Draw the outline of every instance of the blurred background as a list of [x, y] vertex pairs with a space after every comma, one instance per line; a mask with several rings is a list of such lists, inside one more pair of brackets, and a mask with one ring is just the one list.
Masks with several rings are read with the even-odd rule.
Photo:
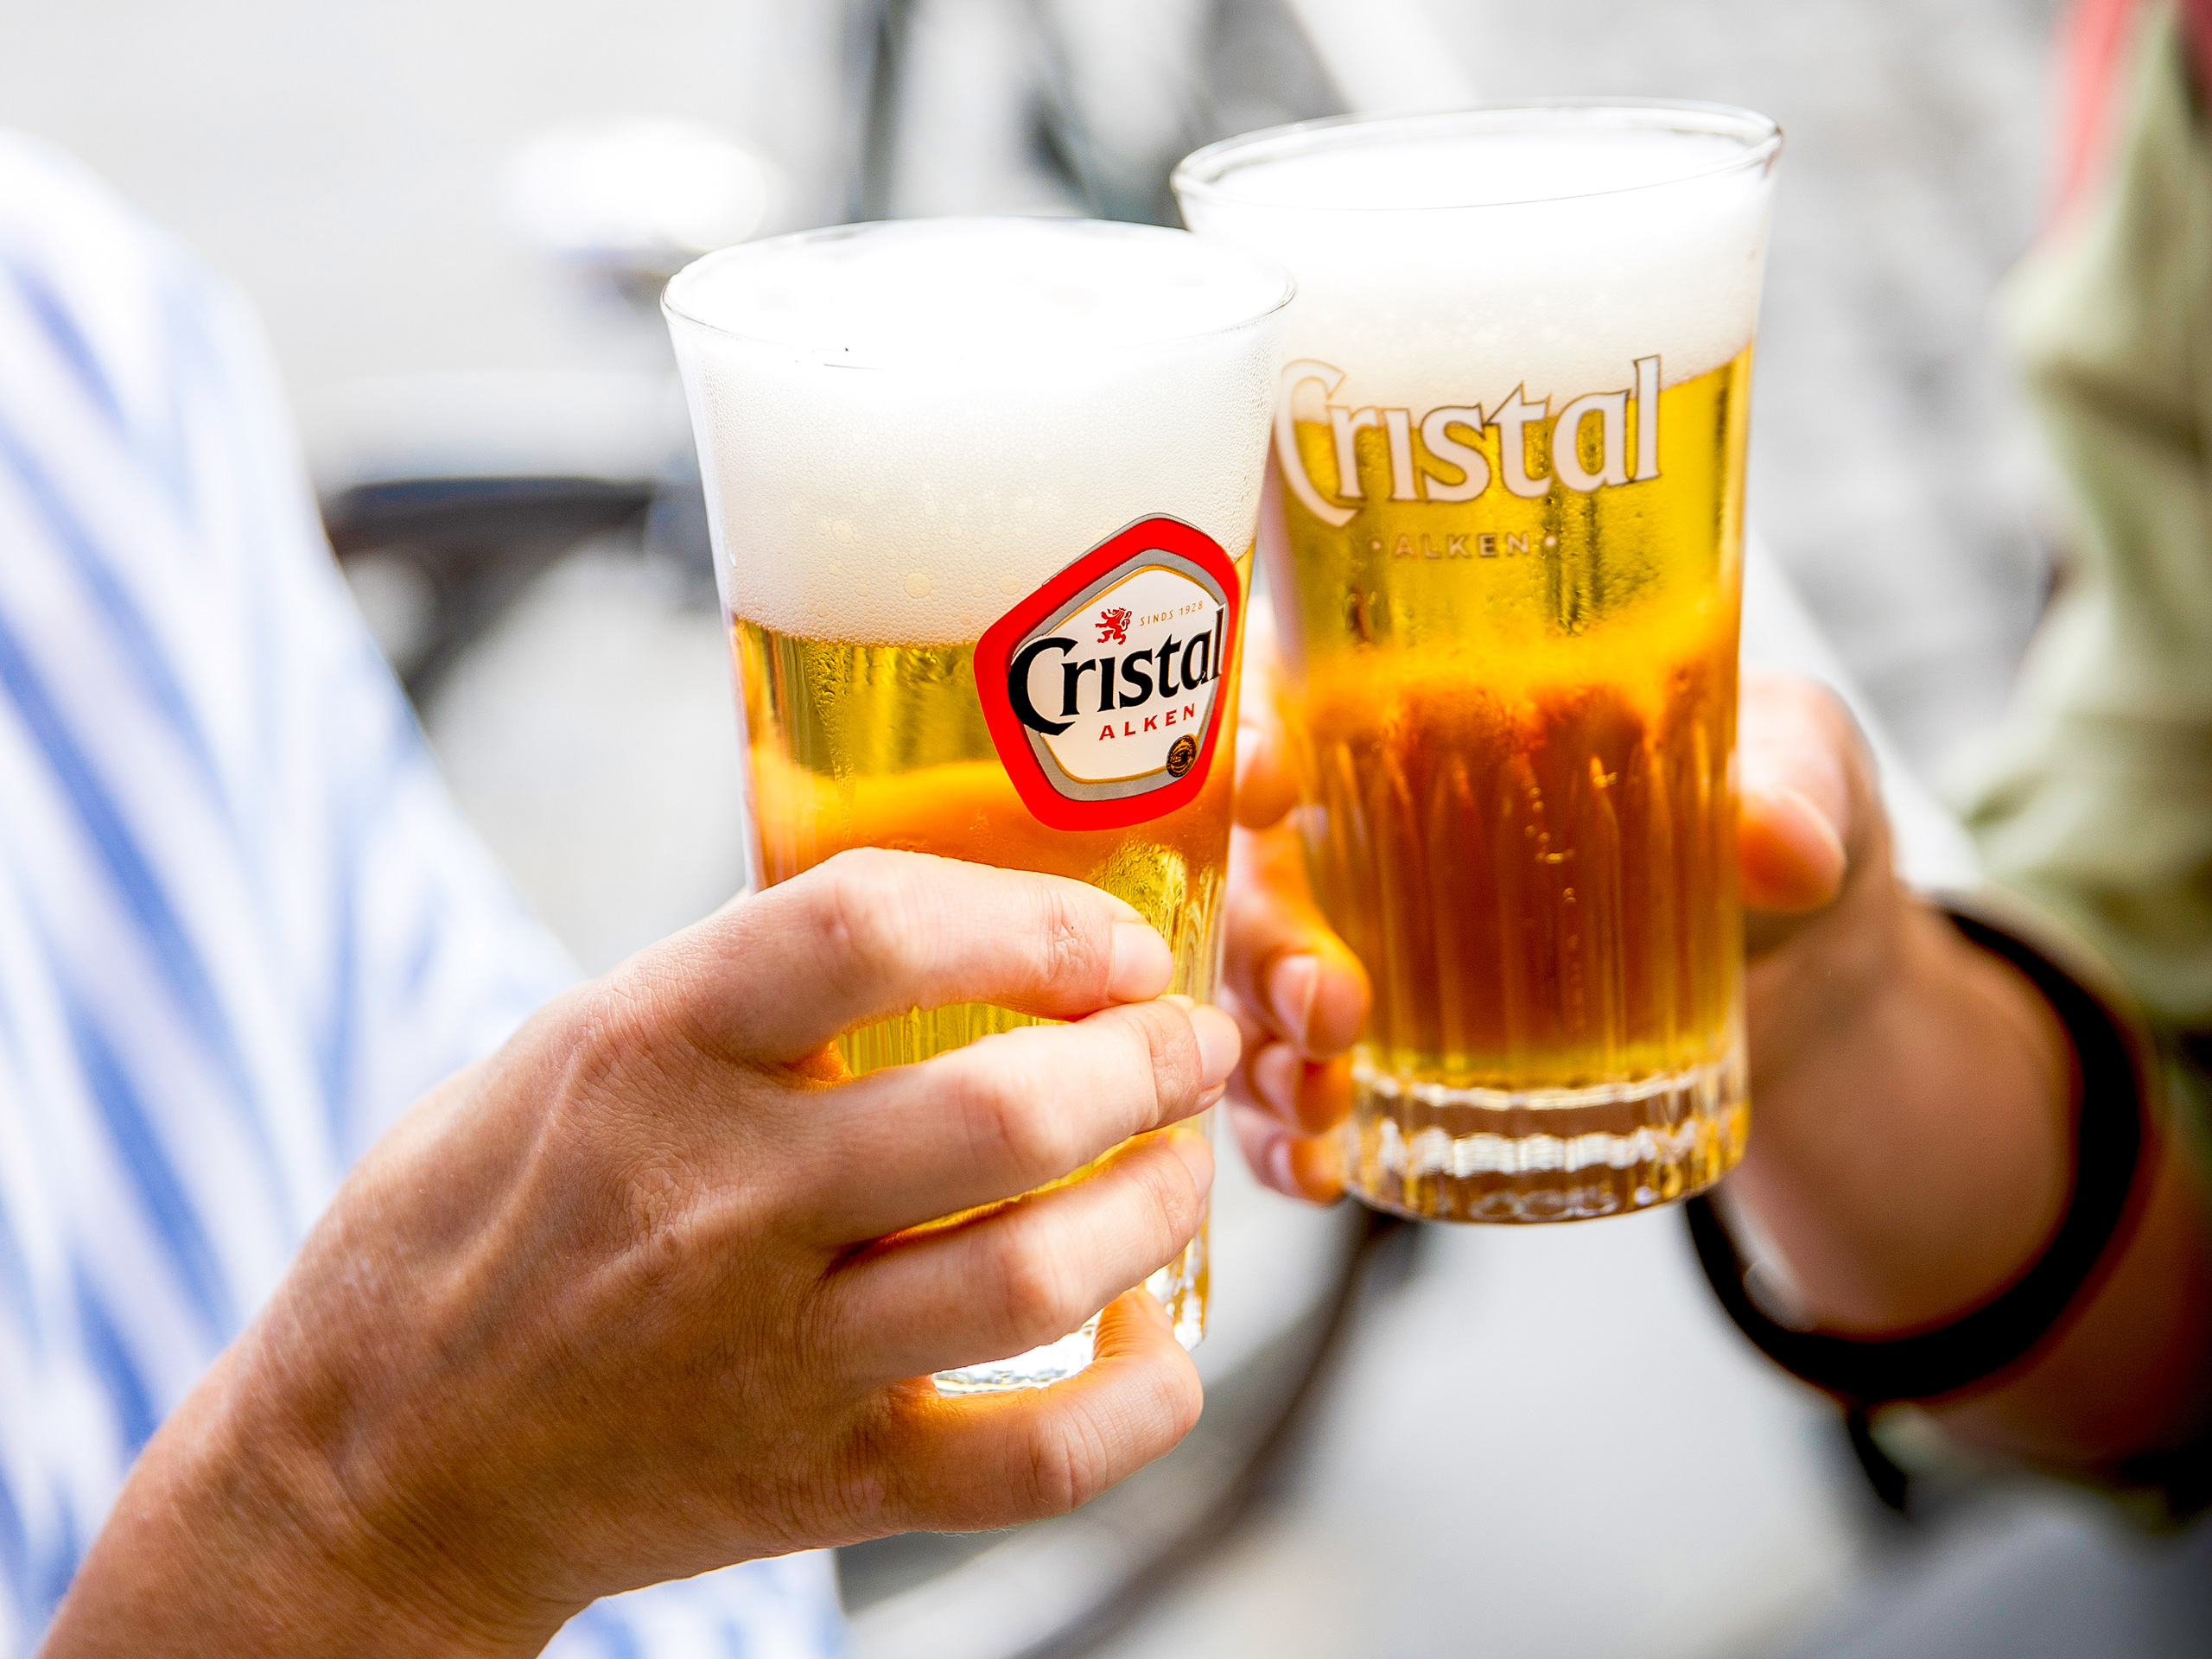
[[[1992, 294], [2037, 226], [2054, 124], [2048, 3], [2026, 0], [386, 0], [377, 7], [283, 0], [79, 0], [67, 6], [17, 3], [0, 54], [0, 119], [71, 149], [228, 270], [259, 306], [296, 407], [334, 540], [470, 814], [584, 968], [595, 970], [715, 906], [744, 882], [736, 733], [684, 423], [654, 303], [659, 282], [692, 253], [752, 234], [856, 218], [987, 210], [1172, 219], [1166, 173], [1187, 149], [1233, 130], [1319, 115], [1573, 92], [1740, 102], [1779, 118], [1789, 135], [1760, 339], [1751, 518], [1910, 773], [1936, 785], [1995, 717], [2047, 586], [2034, 454], [1986, 322]], [[2035, 1618], [2031, 1585], [2072, 1571], [2154, 1575], [2171, 1567], [2051, 1493], [1973, 1482], [1905, 1520], [1874, 1502], [1825, 1405], [1756, 1362], [1711, 1306], [1671, 1213], [1550, 1230], [1394, 1230], [1279, 1202], [1228, 1174], [1219, 1195], [1208, 1420], [1186, 1447], [1085, 1515], [1007, 1537], [896, 1540], [847, 1554], [843, 1577], [862, 1655], [1675, 1656], [1909, 1650], [1853, 1643], [1912, 1608], [1928, 1626]]]

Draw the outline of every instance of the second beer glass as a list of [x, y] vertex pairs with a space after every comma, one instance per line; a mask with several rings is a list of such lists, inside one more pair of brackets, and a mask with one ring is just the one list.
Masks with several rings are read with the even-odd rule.
[[[816, 232], [724, 251], [679, 274], [664, 301], [691, 404], [746, 733], [754, 881], [781, 882], [850, 847], [902, 849], [1074, 877], [1109, 891], [1142, 912], [1175, 952], [1174, 992], [1210, 999], [1218, 969], [1241, 629], [1288, 281], [1278, 265], [1177, 231], [1071, 221], [936, 220]], [[997, 1007], [967, 1005], [913, 1011], [848, 1034], [839, 1044], [854, 1072], [914, 1061], [1030, 1020]], [[1072, 1374], [1091, 1357], [1089, 1327], [1044, 1349], [939, 1376], [954, 1391], [1035, 1385]], [[1151, 1281], [1188, 1347], [1205, 1329], [1207, 1243], [1204, 1235]], [[868, 1179], [865, 1148], [855, 1147], [854, 1180]]]
[[1743, 483], [1751, 349], [1778, 130], [1761, 117], [1716, 108], [1582, 105], [1319, 124], [1234, 139], [1191, 156], [1174, 180], [1190, 226], [1281, 258], [1299, 283], [1274, 424], [1275, 496], [1261, 530], [1285, 653], [1282, 710], [1300, 776], [1307, 861], [1319, 903], [1371, 975], [1374, 1012], [1356, 1054], [1346, 1178], [1368, 1201], [1421, 1217], [1537, 1222], [1610, 1214], [1673, 1199], [1713, 1182], [1739, 1158], [1747, 1128], [1732, 775]]

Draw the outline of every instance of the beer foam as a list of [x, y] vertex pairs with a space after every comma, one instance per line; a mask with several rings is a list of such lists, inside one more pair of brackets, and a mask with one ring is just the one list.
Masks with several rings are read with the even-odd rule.
[[1635, 359], [1659, 355], [1663, 385], [1690, 379], [1736, 357], [1753, 337], [1765, 244], [1771, 168], [1759, 149], [1768, 129], [1751, 118], [1713, 115], [1716, 130], [1681, 130], [1694, 113], [1565, 108], [1363, 123], [1235, 141], [1192, 157], [1176, 181], [1191, 227], [1282, 260], [1300, 286], [1285, 325], [1287, 356], [1325, 362], [1345, 374], [1329, 402], [1423, 410], [1446, 404], [1497, 405], [1517, 388], [1553, 403], [1631, 386]]
[[1188, 521], [1236, 556], [1252, 541], [1279, 356], [1280, 307], [1289, 286], [1279, 266], [1180, 232], [1080, 220], [919, 220], [809, 233], [732, 249], [699, 262], [671, 282], [665, 303], [690, 400], [724, 601], [735, 613], [782, 632], [866, 643], [958, 643], [975, 639], [1018, 599], [1133, 520], [1162, 514]]

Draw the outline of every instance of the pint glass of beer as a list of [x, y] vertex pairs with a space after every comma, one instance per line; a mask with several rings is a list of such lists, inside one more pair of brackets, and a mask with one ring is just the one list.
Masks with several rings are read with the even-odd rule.
[[[1210, 998], [1217, 973], [1243, 619], [1289, 281], [1279, 264], [1176, 231], [1066, 220], [944, 220], [845, 227], [747, 245], [706, 257], [673, 280], [664, 302], [690, 398], [745, 732], [753, 881], [772, 885], [856, 846], [904, 849], [1088, 880], [1136, 906], [1171, 944], [1176, 992]], [[853, 1072], [913, 1062], [1032, 1020], [994, 1006], [916, 1008], [848, 1034], [839, 1044]], [[1091, 1353], [1090, 1325], [1058, 1343], [938, 1378], [954, 1392], [1041, 1384], [1079, 1370]], [[1187, 1347], [1204, 1333], [1207, 1279], [1205, 1234], [1151, 1281]]]
[[1528, 1222], [1609, 1215], [1675, 1199], [1712, 1184], [1739, 1158], [1748, 1128], [1732, 781], [1742, 501], [1751, 351], [1778, 130], [1764, 118], [1715, 107], [1576, 105], [1314, 124], [1226, 141], [1186, 159], [1174, 184], [1192, 228], [1279, 257], [1295, 276], [1261, 538], [1285, 658], [1281, 709], [1301, 781], [1300, 821], [1316, 899], [1371, 976], [1373, 1014], [1354, 1056], [1354, 1106], [1344, 1147], [1350, 1186], [1373, 1205], [1424, 1217]]

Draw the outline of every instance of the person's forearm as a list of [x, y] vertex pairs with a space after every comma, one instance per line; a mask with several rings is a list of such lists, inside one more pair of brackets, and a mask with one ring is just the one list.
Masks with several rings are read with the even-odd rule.
[[[1758, 1002], [1767, 1020], [1838, 1018], [1850, 1022], [1847, 1037], [1802, 1042], [1802, 1029], [1767, 1033], [1779, 1064], [1755, 1081], [1755, 1128], [1738, 1190], [1784, 1255], [1809, 1317], [1822, 1328], [1875, 1336], [1942, 1323], [1988, 1299], [2035, 1258], [2056, 1224], [2070, 1184], [2071, 1051], [2063, 1028], [2033, 987], [2010, 965], [1973, 947], [1933, 910], [1910, 903], [1862, 937], [1881, 940], [1859, 995], [1837, 998], [1834, 982], [1766, 985]], [[1946, 1421], [1979, 1442], [2062, 1466], [2093, 1467], [2178, 1440], [2197, 1427], [2207, 1391], [2212, 1302], [2202, 1213], [2184, 1160], [2155, 1142], [2145, 1152], [2155, 1179], [2136, 1232], [2048, 1346], [1997, 1387], [1944, 1405]], [[1833, 956], [1794, 952], [1752, 969], [1783, 974]]]
[[2186, 1151], [2169, 1139], [2159, 1149], [2148, 1200], [2108, 1271], [2078, 1303], [2049, 1345], [1995, 1387], [1945, 1405], [1938, 1414], [1952, 1432], [1988, 1449], [2064, 1470], [2108, 1475], [2119, 1465], [2180, 1446], [2205, 1432], [2212, 1406], [2212, 1246], [2208, 1246], [2203, 1196]]

